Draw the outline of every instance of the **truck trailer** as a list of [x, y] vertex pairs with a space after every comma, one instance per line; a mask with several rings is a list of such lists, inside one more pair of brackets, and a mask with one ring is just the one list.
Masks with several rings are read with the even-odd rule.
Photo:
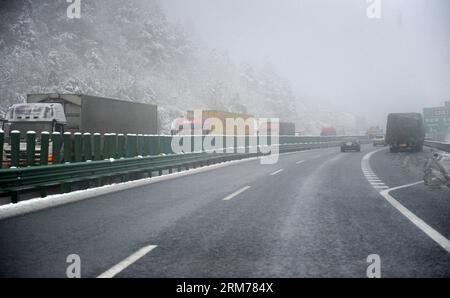
[[[20, 164], [22, 165], [26, 159], [26, 135], [31, 132], [36, 134], [35, 158], [40, 160], [40, 141], [43, 132], [63, 134], [67, 132], [74, 133], [98, 133], [103, 134], [107, 133], [138, 134], [158, 134], [157, 106], [153, 105], [79, 94], [63, 94], [54, 93], [50, 94], [31, 94], [27, 96], [27, 102], [13, 105], [9, 108], [4, 118], [0, 119], [2, 123], [1, 129], [4, 131], [5, 143], [2, 149], [2, 156], [6, 158], [3, 162], [8, 166], [11, 159], [11, 132], [20, 132]], [[49, 157], [52, 154], [50, 145]]]
[[425, 131], [423, 119], [421, 113], [393, 113], [388, 115], [385, 141], [390, 147], [390, 152], [397, 152], [401, 150], [407, 150], [415, 152], [419, 152], [423, 150], [423, 148], [425, 137]]
[[[231, 136], [232, 135], [255, 135], [257, 130], [256, 124], [252, 121], [253, 116], [248, 114], [213, 110], [199, 110], [195, 111], [189, 110], [191, 111], [187, 111], [186, 120], [193, 124], [199, 122], [198, 124], [202, 126], [203, 130], [203, 134], [207, 135], [219, 129], [209, 122], [212, 119], [216, 119], [221, 123], [222, 127], [222, 131], [220, 134]], [[240, 122], [241, 121], [245, 123], [247, 120], [249, 125], [245, 126], [240, 132], [235, 125], [227, 125], [228, 120]], [[195, 119], [198, 117], [200, 119]]]
[[99, 133], [106, 133], [157, 134], [159, 130], [158, 127], [158, 117], [156, 105], [133, 102], [101, 97], [79, 94], [55, 94], [29, 94], [27, 97], [27, 104], [42, 103], [58, 103], [62, 105], [64, 110], [65, 116], [67, 122], [64, 128], [64, 132]]

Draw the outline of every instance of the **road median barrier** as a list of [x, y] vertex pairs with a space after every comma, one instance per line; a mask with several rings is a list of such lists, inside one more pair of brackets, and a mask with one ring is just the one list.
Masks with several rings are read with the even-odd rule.
[[[235, 137], [233, 146], [222, 153], [201, 151], [199, 152], [174, 154], [172, 143], [174, 136], [156, 135], [116, 134], [64, 133], [54, 132], [50, 134], [44, 131], [38, 138], [35, 132], [28, 132], [26, 136], [26, 160], [22, 165], [21, 160], [20, 132], [12, 131], [10, 137], [10, 160], [6, 162], [12, 167], [0, 169], [0, 196], [10, 197], [12, 203], [18, 203], [20, 195], [28, 193], [38, 193], [42, 197], [46, 197], [50, 191], [65, 193], [78, 189], [85, 189], [120, 182], [124, 182], [152, 176], [155, 172], [162, 176], [164, 171], [171, 172], [191, 169], [223, 162], [264, 155], [338, 146], [341, 141], [342, 137], [304, 137], [284, 136], [279, 138], [281, 144], [271, 144], [271, 142], [250, 142], [249, 136], [241, 136], [240, 142]], [[191, 142], [204, 141], [205, 136], [192, 137]], [[41, 157], [35, 158], [37, 142], [39, 143]], [[0, 131], [0, 142], [2, 146], [4, 134]], [[2, 150], [2, 158], [6, 157]]]

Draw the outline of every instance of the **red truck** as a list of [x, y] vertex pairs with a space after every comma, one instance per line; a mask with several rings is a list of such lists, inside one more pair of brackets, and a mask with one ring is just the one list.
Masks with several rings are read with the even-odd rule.
[[336, 136], [337, 134], [336, 129], [333, 127], [323, 127], [322, 129], [321, 136]]

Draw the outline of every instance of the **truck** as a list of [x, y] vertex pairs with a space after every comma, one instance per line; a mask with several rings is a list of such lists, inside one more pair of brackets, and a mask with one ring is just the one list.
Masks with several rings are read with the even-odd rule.
[[27, 97], [27, 104], [44, 103], [61, 104], [63, 108], [66, 119], [65, 132], [97, 133], [150, 134], [157, 134], [159, 130], [158, 127], [158, 114], [156, 105], [121, 100], [81, 94], [65, 94], [53, 93], [51, 94], [29, 94]]
[[394, 153], [405, 150], [405, 151], [422, 152], [425, 138], [425, 130], [423, 118], [420, 113], [392, 113], [388, 115], [386, 131], [386, 136], [385, 140], [386, 144], [390, 146], [390, 151]]
[[323, 127], [321, 132], [321, 136], [336, 136], [337, 134], [337, 132], [335, 128], [333, 127]]
[[370, 140], [372, 140], [381, 135], [384, 135], [384, 133], [382, 129], [378, 126], [373, 126], [375, 127], [370, 127], [367, 131], [366, 135], [368, 136]]
[[286, 122], [280, 122], [276, 123], [268, 122], [261, 125], [260, 124], [260, 129], [264, 128], [265, 132], [270, 135], [271, 134], [282, 136], [295, 136], [295, 125], [294, 123]]
[[[181, 129], [182, 123], [186, 124], [186, 123], [190, 124], [193, 129], [194, 124], [202, 128], [202, 134], [207, 135], [215, 132], [217, 133], [229, 136], [236, 135], [254, 135], [257, 129], [256, 124], [253, 120], [253, 116], [248, 114], [224, 111], [212, 110], [188, 110], [185, 119], [178, 121], [172, 129], [172, 134], [177, 134]], [[227, 125], [227, 120], [235, 121], [241, 120], [244, 124], [247, 120], [249, 125], [242, 127], [242, 132], [234, 125]], [[212, 123], [211, 122], [212, 119], [218, 120], [221, 124], [222, 131]]]
[[10, 132], [15, 131], [20, 131], [20, 158], [22, 162], [26, 153], [26, 134], [31, 131], [36, 133], [36, 158], [39, 159], [40, 149], [40, 137], [43, 132], [53, 133], [58, 131], [61, 135], [66, 132], [75, 133], [98, 133], [103, 134], [107, 133], [138, 134], [158, 134], [158, 117], [156, 105], [147, 104], [80, 94], [70, 94], [51, 93], [47, 94], [28, 94], [26, 103], [15, 104], [10, 107], [1, 121], [6, 143], [3, 148], [6, 165], [11, 155]]
[[[20, 133], [19, 155], [20, 163], [24, 165], [27, 154], [26, 134], [29, 132], [39, 133], [35, 148], [35, 159], [40, 160], [40, 150], [41, 152], [40, 136], [42, 132], [56, 132], [63, 133], [65, 125], [67, 123], [63, 107], [60, 103], [34, 103], [30, 104], [14, 104], [8, 109], [5, 115], [1, 120], [2, 124], [1, 128], [4, 134], [6, 142], [1, 149], [4, 160], [0, 160], [3, 166], [10, 167], [11, 154], [10, 133], [16, 131]], [[51, 161], [52, 148], [50, 148], [49, 157], [49, 161]]]
[[295, 136], [296, 130], [296, 128], [295, 123], [287, 122], [280, 122], [280, 135], [291, 136]]
[[21, 135], [21, 139], [25, 139], [25, 134], [29, 131], [42, 132], [42, 131], [63, 133], [65, 126], [67, 122], [63, 107], [60, 103], [26, 103], [24, 104], [14, 104], [8, 109], [2, 121], [2, 129], [7, 137], [9, 136], [11, 131], [20, 131]]

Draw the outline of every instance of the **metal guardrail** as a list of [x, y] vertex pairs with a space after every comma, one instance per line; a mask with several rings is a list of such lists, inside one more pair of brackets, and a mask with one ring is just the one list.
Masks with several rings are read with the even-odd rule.
[[446, 143], [442, 142], [432, 141], [426, 140], [424, 143], [425, 146], [433, 148], [447, 152], [450, 152], [450, 143]]
[[[33, 132], [27, 134], [26, 147], [32, 150], [26, 150], [26, 167], [20, 167], [20, 136], [15, 132], [11, 136], [11, 145], [12, 167], [8, 169], [0, 169], [0, 196], [6, 196], [11, 197], [11, 203], [18, 203], [20, 193], [38, 193], [43, 197], [47, 196], [48, 190], [58, 188], [61, 193], [70, 192], [74, 186], [86, 188], [94, 187], [117, 182], [123, 182], [152, 176], [153, 171], [161, 175], [163, 170], [167, 170], [171, 173], [175, 169], [179, 170], [239, 159], [263, 155], [260, 148], [271, 144], [253, 146], [249, 136], [242, 136], [234, 137], [233, 153], [211, 153], [205, 152], [181, 154], [174, 154], [171, 147], [172, 136], [121, 135], [107, 134], [102, 136], [98, 134], [66, 134], [62, 136], [58, 134], [42, 134], [40, 141], [40, 164], [36, 164], [35, 154], [36, 136]], [[279, 153], [319, 148], [338, 146], [342, 141], [342, 137], [329, 137], [325, 138], [309, 137], [280, 137], [280, 144], [273, 145], [272, 150], [277, 149]], [[47, 155], [52, 152], [52, 165], [48, 165]], [[3, 135], [0, 131], [0, 144], [3, 145]], [[202, 138], [205, 136], [188, 136], [194, 138]], [[50, 143], [53, 150], [49, 151]]]
[[[62, 135], [58, 133], [42, 133], [38, 136], [35, 132], [27, 132], [25, 141], [20, 139], [21, 133], [13, 130], [8, 137], [7, 144], [5, 144], [5, 134], [0, 130], [0, 149], [0, 168], [32, 166], [90, 161], [98, 161], [111, 158], [129, 158], [137, 156], [149, 156], [174, 153], [171, 145], [173, 138], [192, 138], [189, 152], [195, 152], [195, 142], [203, 143], [205, 136], [185, 136], [118, 134], [114, 134], [66, 133]], [[300, 144], [333, 143], [342, 141], [345, 137], [334, 136], [330, 137], [296, 136], [277, 136], [278, 144]], [[235, 136], [215, 136], [222, 139], [224, 145], [231, 139], [235, 147], [243, 145], [248, 148], [251, 144], [258, 144], [261, 137], [268, 140], [269, 145], [272, 141], [271, 136]], [[367, 137], [358, 137], [363, 143]]]
[[50, 166], [41, 166], [22, 168], [9, 169], [0, 171], [0, 193], [4, 196], [11, 196], [11, 203], [17, 203], [20, 194], [34, 192], [39, 192], [42, 198], [46, 196], [48, 189], [59, 187], [60, 193], [66, 193], [71, 191], [73, 185], [85, 184], [85, 188], [94, 187], [112, 183], [117, 181], [122, 182], [138, 179], [144, 177], [151, 177], [153, 172], [159, 172], [160, 176], [163, 170], [167, 170], [171, 173], [173, 169], [182, 170], [182, 168], [187, 169], [251, 156], [256, 154], [234, 154], [194, 153], [189, 154], [175, 154], [164, 156], [159, 156], [139, 157], [88, 162], [83, 162]]

